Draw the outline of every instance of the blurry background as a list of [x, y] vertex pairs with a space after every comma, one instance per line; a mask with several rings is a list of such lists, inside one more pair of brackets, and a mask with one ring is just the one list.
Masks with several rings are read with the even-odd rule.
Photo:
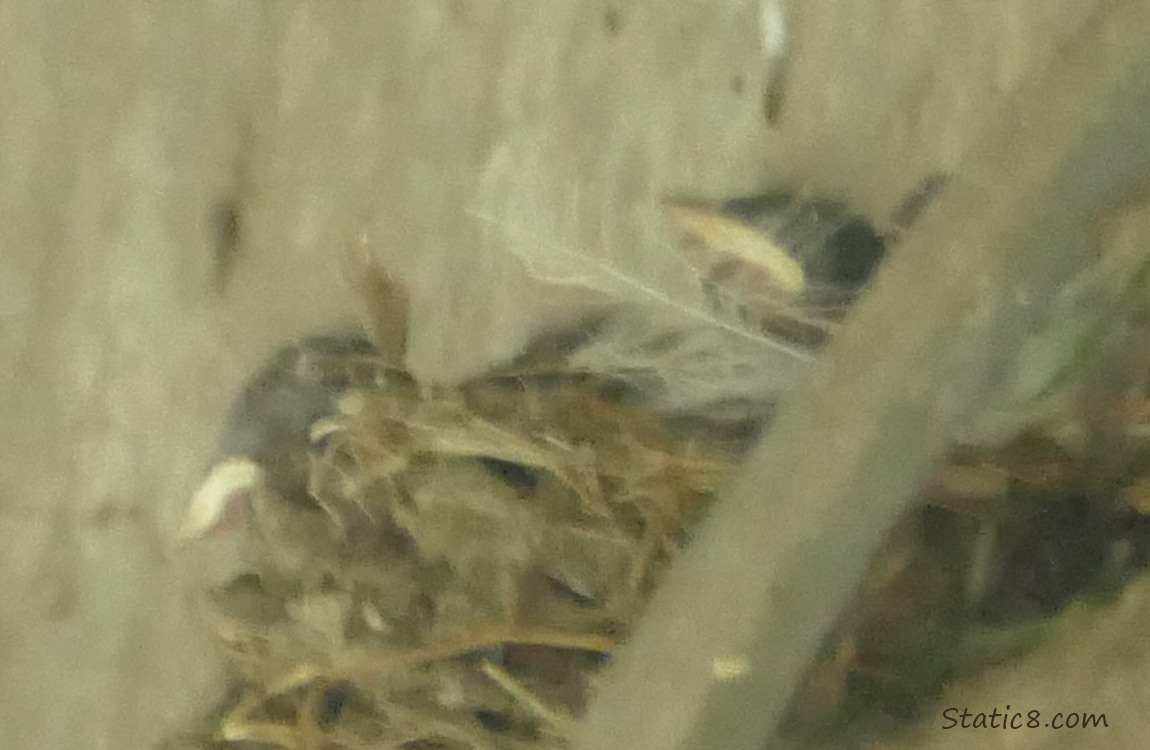
[[[352, 303], [336, 274], [335, 251], [361, 232], [411, 286], [414, 306], [412, 367], [425, 376], [455, 379], [516, 351], [537, 330], [577, 309], [580, 295], [533, 287], [511, 250], [529, 253], [533, 244], [567, 247], [626, 268], [667, 247], [656, 200], [671, 192], [721, 198], [771, 185], [789, 185], [844, 199], [880, 221], [928, 174], [947, 171], [971, 148], [987, 115], [1089, 15], [1096, 2], [1061, 7], [1013, 0], [968, 3], [808, 0], [785, 10], [786, 26], [763, 29], [760, 1], [662, 3], [646, 0], [545, 4], [523, 0], [424, 0], [420, 2], [105, 2], [0, 2], [0, 735], [6, 747], [73, 748], [140, 747], [214, 697], [214, 662], [191, 613], [195, 590], [212, 553], [178, 548], [170, 540], [182, 505], [208, 461], [224, 408], [246, 374], [285, 338], [347, 321]], [[789, 61], [781, 118], [772, 127], [764, 119], [763, 94], [772, 66], [763, 38], [782, 38]]]

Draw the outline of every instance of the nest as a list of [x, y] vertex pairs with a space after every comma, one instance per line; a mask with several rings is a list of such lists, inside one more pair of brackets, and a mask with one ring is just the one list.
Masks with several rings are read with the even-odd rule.
[[260, 743], [283, 748], [542, 748], [563, 746], [586, 703], [588, 681], [637, 619], [654, 579], [684, 541], [684, 531], [732, 469], [730, 459], [620, 400], [610, 384], [584, 375], [522, 377], [506, 373], [458, 388], [425, 387], [373, 357], [349, 356], [342, 363], [355, 385], [343, 393], [337, 413], [314, 424], [309, 493], [320, 507], [270, 511], [297, 516], [263, 523], [257, 574], [242, 575], [209, 595], [208, 619], [232, 677], [232, 693], [211, 741]]
[[[747, 440], [718, 440], [696, 421], [668, 419], [667, 402], [683, 407], [660, 368], [686, 350], [692, 363], [714, 362], [696, 334], [615, 335], [615, 354], [626, 352], [625, 366], [594, 367], [620, 357], [587, 358], [603, 339], [561, 358], [533, 355], [519, 364], [455, 388], [419, 383], [399, 366], [405, 333], [402, 299], [381, 269], [365, 256], [351, 260], [349, 275], [362, 298], [376, 350], [328, 354], [324, 366], [343, 385], [336, 409], [309, 428], [307, 504], [265, 497], [252, 518], [252, 569], [206, 596], [206, 619], [226, 663], [230, 688], [217, 711], [166, 748], [261, 747], [366, 750], [535, 750], [566, 747], [586, 706], [594, 677], [635, 625], [660, 574], [689, 539], [690, 529], [738, 464]], [[1112, 594], [1150, 563], [1145, 434], [1149, 378], [1141, 377], [1115, 400], [1095, 403], [1093, 413], [1044, 425], [996, 448], [960, 450], [897, 525], [794, 694], [780, 736], [800, 746], [862, 744], [912, 723], [951, 682], [1019, 655], [1039, 641], [1044, 627], [1085, 595]], [[769, 399], [785, 385], [772, 383], [764, 395], [742, 384], [754, 367], [733, 367], [728, 390], [748, 401]], [[1115, 459], [1100, 470], [1094, 438], [1103, 433], [1114, 438]], [[632, 399], [636, 382], [654, 399]], [[712, 418], [721, 398], [704, 400]]]

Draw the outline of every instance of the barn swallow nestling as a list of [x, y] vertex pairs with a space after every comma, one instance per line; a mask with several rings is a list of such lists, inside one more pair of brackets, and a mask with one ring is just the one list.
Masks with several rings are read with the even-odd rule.
[[320, 580], [338, 569], [346, 552], [348, 530], [342, 505], [338, 510], [321, 503], [308, 491], [312, 465], [324, 450], [324, 441], [311, 434], [315, 423], [338, 412], [342, 395], [384, 367], [371, 343], [361, 334], [303, 337], [281, 348], [248, 382], [230, 407], [218, 443], [214, 462], [187, 507], [179, 534], [181, 540], [190, 541], [242, 532], [243, 557], [266, 584], [296, 586], [301, 582]]
[[718, 311], [734, 309], [746, 324], [779, 342], [804, 347], [821, 346], [870, 281], [901, 232], [911, 227], [946, 184], [946, 175], [936, 174], [927, 178], [899, 206], [884, 229], [839, 201], [781, 189], [711, 204], [689, 199], [672, 199], [665, 202], [672, 224], [683, 238], [689, 260], [699, 274], [712, 307]]
[[229, 408], [212, 467], [191, 500], [179, 534], [183, 540], [196, 539], [233, 528], [254, 512], [266, 527], [277, 527], [296, 510], [305, 517], [300, 527], [312, 526], [320, 509], [308, 491], [313, 424], [337, 411], [339, 400], [357, 377], [375, 378], [383, 369], [402, 367], [407, 337], [407, 294], [403, 286], [379, 265], [363, 236], [348, 244], [340, 258], [344, 282], [363, 299], [364, 329], [300, 338], [280, 348], [248, 382]]
[[885, 255], [887, 239], [866, 219], [847, 210], [841, 203], [822, 199], [804, 199], [791, 192], [779, 191], [727, 201], [717, 207], [677, 200], [667, 202], [672, 222], [687, 241], [688, 256], [704, 281], [713, 306], [720, 308], [733, 301], [741, 310], [748, 323], [798, 345], [820, 345], [834, 322], [842, 317], [857, 294], [865, 286]]
[[233, 527], [259, 496], [265, 495], [305, 507], [314, 505], [307, 493], [311, 425], [336, 411], [340, 395], [352, 384], [346, 367], [339, 360], [350, 355], [372, 356], [375, 348], [362, 335], [348, 334], [339, 336], [316, 336], [299, 339], [280, 349], [250, 381], [231, 405], [217, 449], [217, 459], [191, 501], [180, 535], [189, 540]]

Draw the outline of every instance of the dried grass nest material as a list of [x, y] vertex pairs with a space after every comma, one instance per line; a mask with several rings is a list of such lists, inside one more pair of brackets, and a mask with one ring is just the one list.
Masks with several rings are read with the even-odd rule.
[[[573, 357], [494, 374], [454, 389], [419, 384], [400, 368], [406, 333], [403, 294], [367, 256], [349, 263], [376, 351], [336, 355], [323, 366], [344, 369], [346, 387], [334, 413], [310, 425], [308, 507], [272, 504], [262, 516], [252, 571], [209, 593], [205, 616], [228, 666], [232, 691], [202, 727], [168, 741], [168, 748], [324, 748], [428, 750], [564, 747], [587, 701], [588, 683], [633, 626], [660, 570], [673, 558], [694, 518], [724, 482], [739, 457], [729, 444], [719, 447], [619, 398], [620, 380], [644, 382], [667, 365], [667, 349], [649, 346], [651, 336], [619, 337], [612, 344], [638, 340], [624, 366], [597, 370]], [[1117, 586], [1147, 564], [1144, 418], [1129, 413], [1119, 427], [1132, 441], [1128, 467], [1111, 482], [1134, 512], [1094, 502], [1080, 491], [1092, 481], [1078, 454], [1047, 438], [958, 457], [927, 491], [926, 502], [900, 521], [794, 695], [783, 735], [802, 746], [877, 736], [911, 720], [950, 680], [1017, 650], [1035, 620], [1053, 616], [1090, 585]], [[1131, 558], [1117, 571], [1105, 555], [1114, 543], [1129, 546]], [[1037, 576], [1046, 588], [1037, 592], [1001, 584]], [[785, 386], [775, 382], [763, 391], [732, 389], [764, 401]], [[1148, 389], [1141, 382], [1134, 401], [1144, 406]], [[1093, 534], [1084, 536], [1081, 512], [1088, 514]], [[633, 353], [659, 358], [651, 368]]]
[[356, 384], [342, 395], [337, 413], [314, 424], [309, 492], [323, 510], [308, 517], [325, 528], [301, 557], [300, 534], [264, 534], [257, 574], [241, 576], [210, 594], [206, 617], [226, 660], [235, 687], [210, 743], [248, 742], [283, 748], [541, 748], [562, 746], [586, 703], [588, 680], [635, 621], [655, 576], [681, 544], [685, 527], [727, 476], [733, 464], [716, 451], [667, 429], [660, 421], [616, 399], [604, 383], [585, 375], [526, 377], [499, 375], [458, 388], [426, 387], [379, 361], [357, 355], [346, 358]]
[[343, 273], [358, 298], [375, 352], [325, 360], [321, 367], [346, 370], [330, 379], [347, 383], [335, 413], [311, 425], [306, 507], [258, 495], [249, 522], [253, 572], [209, 593], [206, 618], [226, 661], [234, 690], [206, 726], [171, 742], [188, 747], [379, 748], [542, 748], [563, 746], [587, 701], [587, 682], [633, 625], [657, 574], [682, 543], [686, 527], [734, 467], [729, 442], [722, 448], [671, 428], [669, 423], [618, 398], [619, 385], [634, 373], [609, 373], [559, 357], [558, 363], [527, 357], [528, 364], [453, 389], [416, 383], [402, 368], [407, 336], [407, 295], [361, 242], [343, 256]]

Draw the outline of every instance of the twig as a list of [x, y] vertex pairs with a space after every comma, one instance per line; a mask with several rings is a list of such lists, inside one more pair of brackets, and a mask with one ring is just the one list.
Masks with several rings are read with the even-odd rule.
[[513, 698], [537, 717], [549, 725], [554, 735], [563, 738], [570, 737], [576, 725], [575, 718], [545, 705], [541, 699], [502, 668], [488, 660], [480, 664], [480, 670]]

